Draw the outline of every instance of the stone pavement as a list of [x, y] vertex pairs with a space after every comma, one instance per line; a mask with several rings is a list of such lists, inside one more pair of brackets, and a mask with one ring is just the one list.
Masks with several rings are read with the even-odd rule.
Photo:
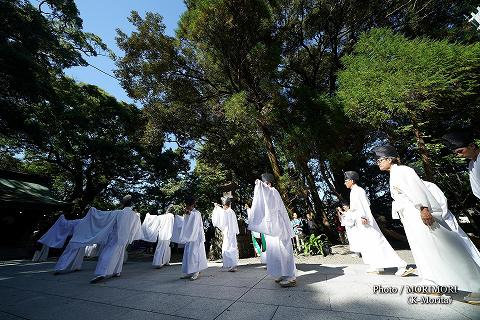
[[[266, 275], [266, 271], [257, 259], [243, 259], [237, 273], [223, 272], [219, 262], [209, 263], [209, 267], [197, 281], [179, 280], [181, 266], [178, 262], [158, 270], [152, 268], [149, 262], [126, 262], [121, 277], [110, 279], [102, 283], [92, 285], [88, 283], [92, 276], [96, 261], [85, 261], [83, 271], [57, 276], [52, 275], [53, 261], [41, 263], [31, 263], [27, 261], [0, 261], [0, 320], [33, 319], [79, 319], [83, 320], [166, 319], [321, 319], [325, 320], [336, 319], [436, 319], [480, 319], [480, 307], [459, 302], [464, 294], [453, 295], [454, 301], [450, 304], [407, 304], [407, 294], [373, 294], [373, 285], [391, 286], [398, 289], [405, 285], [418, 283], [418, 277], [399, 278], [393, 275], [394, 270], [387, 270], [385, 275], [370, 275], [365, 273], [367, 267], [359, 263], [360, 259], [337, 253], [332, 256], [311, 258], [301, 257], [297, 259], [298, 279], [296, 288], [282, 288]], [[411, 264], [409, 251], [400, 253]]]

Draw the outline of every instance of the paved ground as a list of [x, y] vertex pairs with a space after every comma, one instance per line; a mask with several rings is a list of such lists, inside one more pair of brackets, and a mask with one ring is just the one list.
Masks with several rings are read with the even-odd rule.
[[[197, 281], [179, 280], [181, 264], [177, 263], [158, 270], [152, 269], [148, 261], [130, 261], [125, 264], [122, 276], [93, 286], [88, 282], [93, 276], [95, 261], [85, 261], [83, 271], [54, 277], [51, 272], [55, 261], [34, 264], [27, 261], [7, 261], [0, 263], [0, 320], [33, 319], [80, 319], [84, 320], [165, 319], [316, 319], [379, 319], [480, 319], [480, 306], [471, 306], [460, 301], [463, 294], [454, 295], [452, 304], [407, 304], [408, 294], [373, 294], [373, 285], [389, 286], [401, 290], [402, 286], [418, 283], [418, 277], [397, 278], [393, 274], [393, 270], [387, 270], [386, 275], [368, 275], [360, 260], [337, 249], [337, 254], [327, 257], [297, 258], [298, 286], [293, 288], [281, 288], [268, 277], [263, 266], [255, 259], [243, 259], [237, 273], [222, 272], [220, 263], [213, 262]], [[400, 255], [411, 264], [412, 260], [409, 251], [399, 251]]]

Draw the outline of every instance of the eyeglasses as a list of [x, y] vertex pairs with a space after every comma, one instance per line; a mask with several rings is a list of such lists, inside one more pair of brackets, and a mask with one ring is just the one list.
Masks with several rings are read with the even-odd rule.
[[379, 164], [383, 161], [388, 159], [384, 157], [380, 157], [382, 158], [377, 159], [376, 163]]

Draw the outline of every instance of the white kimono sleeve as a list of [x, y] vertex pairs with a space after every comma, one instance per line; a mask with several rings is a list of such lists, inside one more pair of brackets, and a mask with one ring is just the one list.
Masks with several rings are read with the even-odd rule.
[[224, 211], [225, 217], [226, 221], [227, 220], [226, 224], [229, 231], [230, 232], [235, 234], [239, 234], [239, 231], [237, 217], [234, 211], [230, 208]]
[[267, 216], [268, 212], [266, 212], [265, 204], [264, 199], [264, 191], [263, 184], [260, 180], [256, 180], [255, 185], [254, 192], [254, 196], [252, 202], [252, 206], [250, 210], [249, 221], [248, 229], [252, 231], [257, 231], [256, 232], [265, 234], [269, 234], [269, 231], [267, 227], [266, 221], [270, 219]]
[[174, 224], [174, 218], [173, 214], [169, 213], [167, 213], [157, 217], [161, 218], [160, 219], [160, 226], [158, 234], [158, 240], [160, 241], [164, 241], [171, 240], [173, 232]]
[[479, 199], [480, 199], [480, 154], [479, 154], [476, 160], [471, 160], [469, 163], [469, 177], [473, 194]]
[[341, 225], [347, 227], [352, 227], [356, 225], [356, 221], [352, 217], [353, 212], [349, 211], [346, 211], [341, 217]]
[[125, 245], [132, 243], [134, 240], [138, 240], [142, 238], [142, 233], [140, 215], [129, 207], [125, 207], [117, 216], [117, 234], [118, 244]]
[[116, 222], [118, 215], [122, 213], [122, 210], [108, 211], [101, 211], [92, 207], [78, 225], [75, 230], [70, 243], [74, 248], [84, 247], [88, 245], [97, 244], [106, 242]]
[[159, 234], [160, 224], [160, 216], [155, 215], [151, 215], [147, 213], [144, 220], [142, 224], [142, 229], [143, 235], [142, 240], [150, 242], [156, 242]]
[[212, 225], [218, 228], [222, 231], [224, 231], [227, 225], [226, 221], [225, 210], [217, 206], [215, 206], [213, 211], [212, 214]]
[[61, 248], [63, 247], [68, 236], [72, 235], [76, 226], [80, 223], [81, 219], [69, 220], [65, 219], [63, 213], [56, 221], [48, 231], [37, 241], [43, 244], [48, 247], [53, 248]]
[[449, 213], [447, 200], [444, 194], [439, 187], [435, 184], [427, 181], [423, 181], [427, 188], [435, 198], [442, 209], [442, 216], [445, 220], [449, 215]]
[[175, 215], [174, 217], [174, 221], [172, 233], [171, 242], [178, 243], [184, 243], [182, 242], [181, 242], [180, 237], [183, 227], [184, 222], [184, 218], [181, 216]]
[[393, 188], [397, 188], [400, 193], [405, 195], [415, 208], [419, 210], [423, 207], [427, 207], [432, 214], [433, 215], [442, 213], [442, 210], [440, 206], [423, 182], [418, 176], [413, 169], [405, 166], [398, 166], [393, 170], [391, 172], [391, 178], [390, 180]]
[[254, 197], [252, 201], [251, 215], [251, 219], [249, 219], [249, 230], [278, 237], [279, 233], [278, 231], [279, 219], [277, 212], [277, 207], [278, 203], [273, 190], [276, 190], [267, 186], [259, 180], [257, 179], [254, 191]]
[[293, 237], [293, 230], [286, 209], [279, 193], [275, 188], [269, 187], [257, 179], [254, 194], [254, 198], [252, 202], [252, 209], [251, 216], [249, 220], [249, 230], [254, 231], [283, 239], [285, 239]]
[[[357, 189], [355, 194], [357, 198], [356, 203], [358, 207], [357, 213], [359, 218], [364, 218], [368, 220], [368, 224], [373, 227], [374, 225], [375, 227], [374, 220], [373, 215], [372, 215], [370, 207], [370, 203], [365, 191], [363, 188], [357, 186], [355, 189]], [[361, 224], [361, 221], [358, 222]]]
[[190, 214], [184, 215], [184, 223], [180, 237], [180, 241], [183, 243], [192, 242], [197, 241], [201, 235], [203, 231], [203, 225], [200, 214], [197, 210], [192, 210]]

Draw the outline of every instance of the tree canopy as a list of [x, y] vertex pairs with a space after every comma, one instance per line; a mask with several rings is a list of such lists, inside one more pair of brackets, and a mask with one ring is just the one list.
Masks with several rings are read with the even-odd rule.
[[449, 197], [449, 203], [462, 215], [479, 209], [469, 191], [464, 163], [445, 150], [439, 138], [448, 129], [468, 128], [479, 131], [475, 121], [479, 114], [479, 34], [462, 18], [477, 5], [472, 1], [444, 1], [232, 0], [185, 0], [186, 10], [181, 17], [175, 35], [168, 35], [161, 14], [152, 11], [143, 15], [133, 11], [128, 18], [134, 29], [130, 34], [117, 29], [117, 44], [123, 52], [116, 60], [115, 74], [128, 94], [141, 108], [119, 101], [95, 86], [76, 82], [63, 74], [64, 68], [87, 65], [85, 55], [109, 54], [109, 50], [97, 36], [83, 31], [81, 18], [74, 1], [43, 1], [37, 9], [28, 0], [6, 0], [0, 2], [0, 15], [5, 22], [0, 28], [0, 137], [1, 145], [0, 166], [21, 171], [47, 174], [54, 178], [53, 190], [64, 200], [75, 203], [72, 212], [79, 215], [88, 203], [113, 208], [120, 194], [133, 193], [142, 212], [162, 210], [172, 203], [179, 204], [186, 194], [196, 194], [200, 210], [207, 214], [225, 190], [233, 187], [238, 212], [252, 195], [254, 182], [265, 171], [272, 172], [289, 211], [301, 214], [313, 213], [317, 222], [333, 242], [336, 237], [334, 209], [341, 200], [348, 199], [348, 191], [343, 185], [343, 171], [360, 171], [362, 185], [369, 191], [374, 214], [389, 218], [388, 178], [378, 172], [369, 151], [375, 146], [387, 141], [397, 146], [407, 164], [422, 165], [426, 178], [438, 181]]

